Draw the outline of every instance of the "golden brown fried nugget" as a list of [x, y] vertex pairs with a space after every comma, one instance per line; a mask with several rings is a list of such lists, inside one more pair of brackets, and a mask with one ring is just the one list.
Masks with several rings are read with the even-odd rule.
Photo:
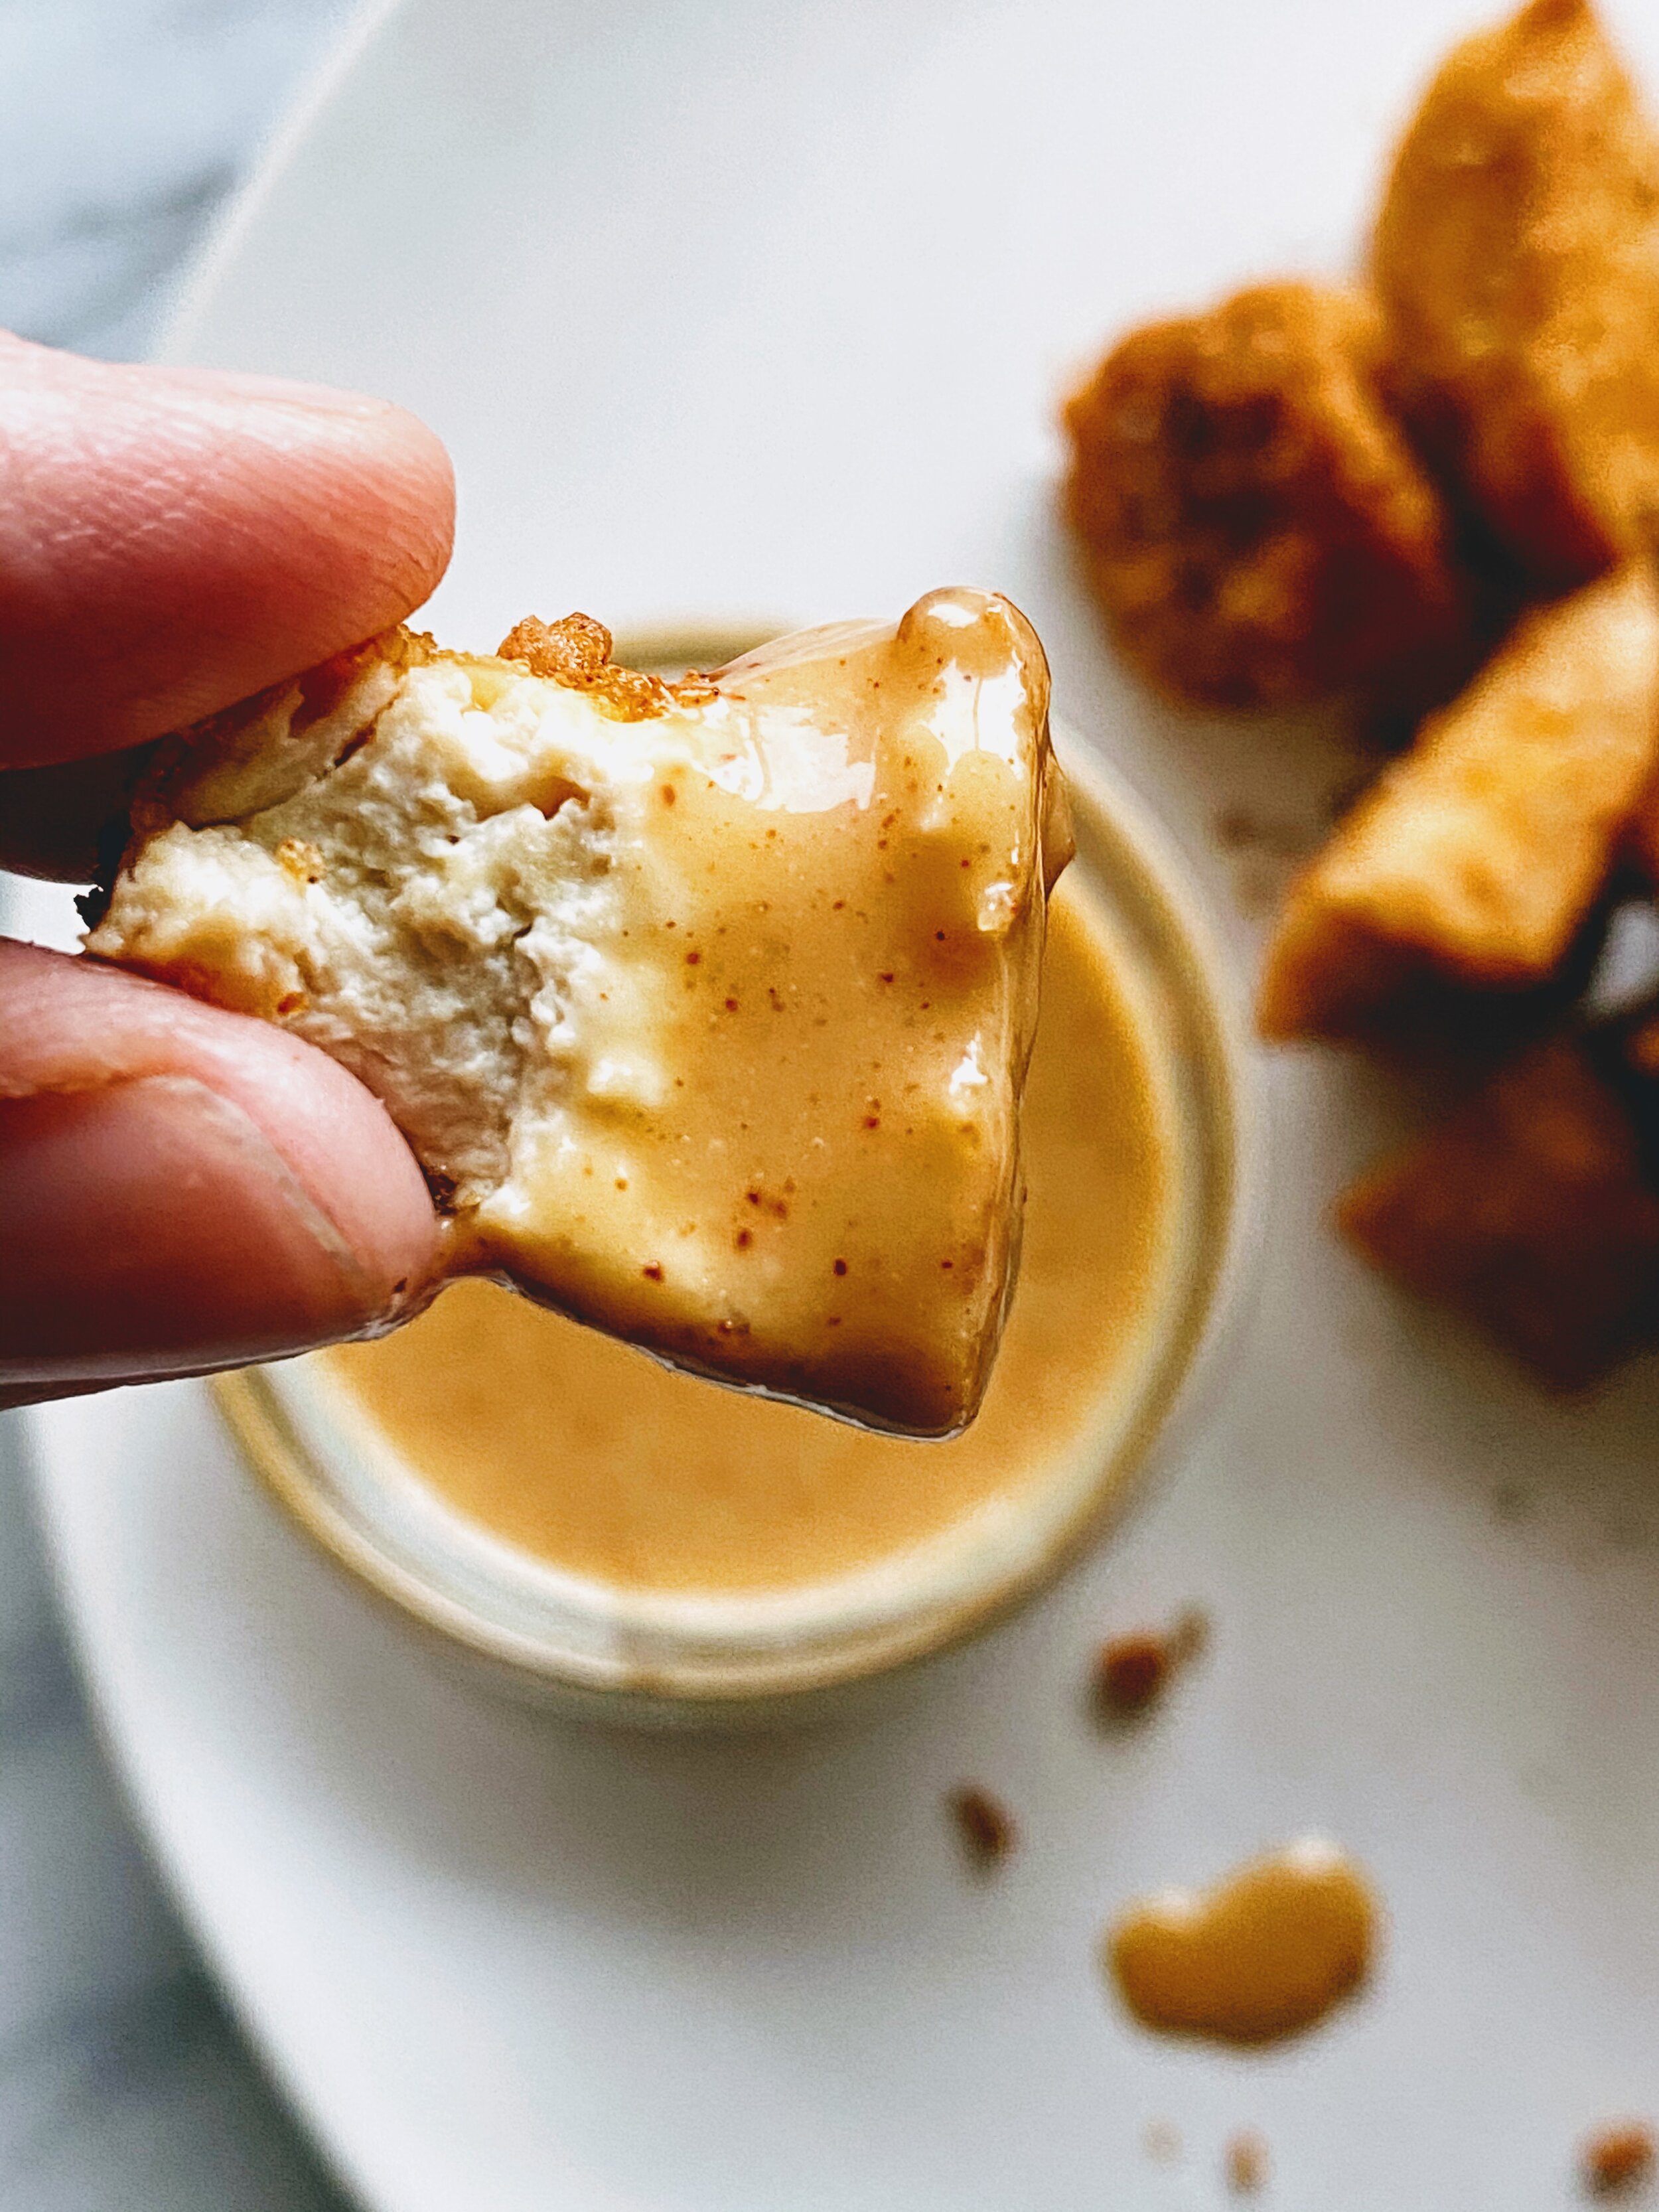
[[1152, 683], [1179, 699], [1230, 707], [1279, 706], [1383, 684], [1410, 689], [1413, 662], [1430, 662], [1422, 696], [1436, 694], [1436, 669], [1456, 651], [1467, 627], [1462, 593], [1450, 564], [1443, 502], [1381, 403], [1384, 335], [1376, 307], [1360, 293], [1284, 282], [1243, 292], [1206, 314], [1146, 326], [1115, 346], [1064, 410], [1074, 454], [1064, 495], [1066, 516], [1083, 543], [1094, 587], [1123, 652]]
[[1411, 984], [1430, 978], [1513, 991], [1543, 982], [1563, 960], [1606, 881], [1616, 848], [1659, 757], [1659, 591], [1647, 566], [1638, 563], [1528, 616], [1468, 691], [1425, 726], [1413, 750], [1385, 773], [1291, 888], [1268, 952], [1258, 1005], [1259, 1026], [1268, 1037], [1356, 1035]]
[[1372, 275], [1393, 331], [1401, 402], [1425, 444], [1501, 540], [1534, 575], [1556, 586], [1592, 577], [1652, 538], [1659, 513], [1659, 143], [1587, 0], [1535, 0], [1510, 21], [1460, 45], [1442, 67], [1398, 151], [1376, 233]]
[[1464, 1314], [1549, 1381], [1566, 1388], [1589, 1383], [1659, 1333], [1659, 1200], [1649, 1181], [1644, 1145], [1629, 1107], [1580, 1040], [1554, 1039], [1501, 1072], [1474, 1100], [1403, 1155], [1372, 1170], [1346, 1194], [1338, 1210], [1342, 1231], [1366, 1258], [1409, 1291]]

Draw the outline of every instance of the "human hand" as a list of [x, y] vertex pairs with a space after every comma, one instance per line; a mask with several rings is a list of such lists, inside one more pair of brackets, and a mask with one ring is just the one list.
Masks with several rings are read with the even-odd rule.
[[[73, 881], [91, 876], [99, 830], [121, 807], [137, 747], [397, 622], [427, 596], [447, 564], [453, 483], [442, 447], [415, 418], [380, 401], [272, 380], [91, 363], [0, 334], [0, 866]], [[0, 939], [0, 1405], [269, 1358], [385, 1325], [419, 1295], [435, 1263], [436, 1221], [416, 1160], [379, 1103], [331, 1060], [274, 1029], [100, 964]]]

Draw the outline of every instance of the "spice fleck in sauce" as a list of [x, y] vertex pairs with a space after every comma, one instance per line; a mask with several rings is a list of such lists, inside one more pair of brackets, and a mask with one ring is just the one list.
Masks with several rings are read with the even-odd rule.
[[638, 1354], [484, 1283], [459, 1283], [409, 1328], [377, 1342], [336, 1348], [319, 1358], [404, 1461], [454, 1508], [506, 1540], [567, 1570], [635, 1589], [747, 1591], [794, 1587], [860, 1569], [938, 1534], [988, 1500], [1036, 1486], [1085, 1428], [1115, 1374], [1130, 1360], [1166, 1254], [1170, 1141], [1140, 1029], [1083, 890], [1062, 883], [1051, 908], [1042, 1017], [1023, 1113], [1023, 1156], [1029, 1188], [1019, 1284], [986, 1403], [972, 1427], [951, 1442], [925, 1443], [868, 1433], [663, 1370]]
[[1126, 2006], [1144, 2026], [1162, 2032], [1243, 2045], [1267, 2043], [1303, 2032], [1359, 1986], [1369, 1972], [1378, 1937], [1379, 1912], [1370, 1886], [1358, 1869], [1334, 1844], [1310, 1838], [1247, 1864], [1205, 1891], [1166, 1891], [1132, 1905], [1108, 1932], [1106, 1961]]

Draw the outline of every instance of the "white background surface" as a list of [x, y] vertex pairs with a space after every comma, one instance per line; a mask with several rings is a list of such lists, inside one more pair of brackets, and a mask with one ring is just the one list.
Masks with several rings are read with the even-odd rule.
[[[1651, 1494], [1659, 1375], [1633, 1372], [1587, 1411], [1550, 1406], [1457, 1332], [1405, 1311], [1329, 1242], [1322, 1208], [1390, 1121], [1386, 1086], [1341, 1064], [1285, 1057], [1262, 1070], [1279, 1157], [1262, 1277], [1235, 1377], [1211, 1425], [1123, 1540], [1018, 1625], [901, 1688], [867, 1722], [745, 1746], [617, 1741], [510, 1711], [439, 1674], [316, 1562], [243, 1485], [189, 1388], [52, 1410], [46, 1498], [100, 1691], [147, 1808], [231, 1979], [328, 2143], [386, 2212], [631, 2207], [657, 2212], [1041, 2212], [1217, 2205], [1224, 2135], [1248, 2121], [1273, 2142], [1276, 2204], [1315, 2212], [1541, 2212], [1573, 2203], [1572, 2145], [1590, 2122], [1659, 2098], [1659, 1510]], [[863, 611], [964, 573], [998, 581], [1028, 605], [1054, 652], [1059, 702], [1155, 799], [1219, 898], [1256, 888], [1213, 849], [1216, 809], [1245, 797], [1311, 799], [1318, 744], [1159, 715], [1113, 670], [1052, 526], [1053, 401], [1070, 362], [1125, 319], [1288, 263], [1336, 267], [1350, 254], [1389, 128], [1439, 48], [1479, 10], [1444, 0], [1354, 12], [1303, 0], [1136, 8], [1049, 0], [638, 6], [412, 7], [263, 206], [197, 332], [199, 357], [364, 382], [418, 406], [453, 443], [463, 484], [462, 542], [434, 621], [458, 641], [487, 643], [526, 608], [586, 604], [611, 621]], [[1340, 1836], [1376, 1873], [1393, 1926], [1376, 1991], [1317, 2037], [1252, 2060], [1159, 2045], [1115, 2014], [1092, 1965], [1097, 1929], [1116, 1902], [1311, 1826]], [[1197, 1600], [1215, 1614], [1214, 1652], [1148, 1734], [1103, 1744], [1079, 1711], [1086, 1657], [1103, 1628]], [[963, 1881], [938, 1801], [969, 1774], [1006, 1793], [1028, 1844], [993, 1887]], [[1659, 19], [1629, 3], [1611, 11], [1659, 88]], [[1152, 2165], [1141, 2131], [1161, 2117], [1182, 2129], [1185, 2159]], [[1255, 927], [1235, 905], [1233, 954], [1249, 967]]]
[[[0, 1416], [0, 2207], [6, 2212], [319, 2212], [340, 2202], [261, 2079], [148, 1866], [90, 1729], [64, 1644], [23, 1487], [13, 1417]], [[346, 18], [345, 0], [0, 0], [0, 326], [117, 359], [142, 353], [159, 320], [179, 260], [256, 150], [260, 134]]]

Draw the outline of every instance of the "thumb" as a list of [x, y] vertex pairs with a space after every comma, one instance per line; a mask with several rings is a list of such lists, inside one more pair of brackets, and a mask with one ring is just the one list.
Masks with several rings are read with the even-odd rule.
[[379, 1103], [333, 1061], [279, 1031], [93, 963], [0, 943], [0, 1189], [4, 1191], [4, 1265], [0, 1267], [0, 1392], [9, 1400], [247, 1362], [383, 1327], [419, 1303], [436, 1269], [437, 1224], [417, 1164]]

